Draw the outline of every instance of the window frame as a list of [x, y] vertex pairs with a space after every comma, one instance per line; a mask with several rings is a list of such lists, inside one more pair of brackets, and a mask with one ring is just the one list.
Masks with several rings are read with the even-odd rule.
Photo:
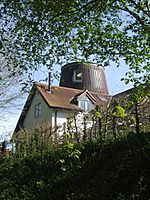
[[37, 117], [41, 116], [42, 112], [42, 107], [41, 103], [39, 103], [35, 105], [34, 110], [34, 116]]
[[[79, 103], [78, 105], [80, 109], [86, 112], [90, 112], [88, 111], [92, 110], [92, 102], [83, 100], [79, 100], [78, 104]], [[82, 105], [82, 106], [81, 107], [81, 105]], [[90, 107], [90, 105], [91, 105], [91, 106]]]
[[[82, 70], [78, 69], [74, 71], [73, 74], [73, 82], [77, 82], [80, 83], [84, 80], [81, 79], [83, 79]], [[81, 73], [81, 77], [77, 75], [79, 74]]]

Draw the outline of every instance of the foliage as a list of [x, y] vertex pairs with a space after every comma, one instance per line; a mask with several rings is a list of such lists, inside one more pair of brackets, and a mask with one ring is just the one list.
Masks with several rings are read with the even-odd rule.
[[[0, 159], [0, 176], [1, 180], [0, 185], [0, 199], [26, 199], [38, 200], [57, 199], [100, 199], [104, 200], [109, 199], [127, 200], [132, 199], [136, 200], [139, 199], [146, 200], [150, 198], [149, 192], [150, 182], [149, 183], [150, 175], [149, 167], [150, 163], [149, 155], [150, 151], [150, 134], [147, 133], [142, 135], [140, 139], [135, 134], [131, 134], [115, 139], [108, 139], [100, 138], [95, 140], [91, 140], [83, 143], [73, 144], [66, 143], [59, 146], [59, 148], [55, 147], [41, 154], [37, 153], [37, 154], [31, 152], [31, 154], [25, 157], [19, 158], [15, 157], [12, 159]], [[74, 153], [77, 152], [78, 157], [74, 157]]]
[[125, 114], [125, 109], [121, 106], [117, 105], [116, 107], [115, 105], [112, 111], [112, 116], [119, 117], [123, 118], [127, 116], [126, 112]]
[[27, 156], [31, 155], [31, 151], [33, 155], [40, 154], [42, 154], [41, 155], [57, 146], [57, 141], [55, 141], [55, 139], [56, 135], [53, 132], [53, 130], [51, 126], [47, 125], [48, 126], [40, 126], [34, 129], [22, 130], [21, 129], [18, 133], [14, 133], [11, 140], [15, 145], [15, 147], [13, 151], [15, 151], [15, 156], [19, 158], [27, 157]]
[[87, 61], [91, 60], [101, 62], [107, 66], [111, 61], [115, 62], [119, 65], [122, 58], [129, 66], [130, 70], [127, 74], [126, 83], [130, 80], [137, 84], [140, 80], [149, 83], [149, 76], [150, 68], [149, 64], [150, 46], [150, 28], [149, 19], [150, 15], [149, 0], [130, 0], [126, 1], [118, 0], [117, 1], [111, 0], [104, 1], [94, 0], [85, 0], [55, 1], [31, 0], [23, 1], [24, 0], [14, 1], [2, 0], [1, 9], [1, 27], [0, 31], [1, 35], [1, 39], [0, 48], [1, 52], [7, 60], [14, 63], [14, 68], [10, 64], [10, 69], [13, 73], [16, 67], [19, 67], [21, 75], [24, 71], [33, 70], [38, 70], [43, 64], [50, 70], [54, 64], [60, 64], [74, 60]]

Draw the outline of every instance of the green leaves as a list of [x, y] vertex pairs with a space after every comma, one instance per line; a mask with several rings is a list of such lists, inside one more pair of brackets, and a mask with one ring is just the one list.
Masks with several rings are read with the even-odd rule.
[[99, 118], [100, 120], [102, 118], [102, 114], [99, 112], [95, 112], [95, 117]]
[[121, 106], [117, 105], [119, 106], [115, 106], [112, 110], [112, 115], [116, 117], [120, 117], [123, 118], [127, 116], [126, 112], [125, 114], [125, 109]]
[[32, 156], [30, 154], [28, 158], [13, 158], [12, 160], [0, 159], [0, 175], [1, 179], [0, 184], [0, 199], [14, 200], [18, 200], [22, 199], [27, 200], [34, 200], [76, 199], [82, 200], [85, 199], [128, 199], [149, 199], [150, 177], [150, 157], [149, 159], [150, 151], [150, 134], [148, 133], [142, 134], [141, 139], [134, 133], [126, 134], [116, 139], [112, 139], [108, 137], [104, 138], [91, 140], [85, 143], [81, 143], [80, 148], [76, 148], [81, 151], [80, 162], [70, 162], [71, 158], [68, 157], [68, 153], [59, 149]]
[[[76, 1], [72, 0], [68, 1], [42, 1], [43, 0], [35, 1], [14, 1], [2, 0], [2, 10], [1, 14], [2, 18], [0, 31], [2, 35], [2, 41], [0, 47], [1, 51], [7, 60], [10, 52], [12, 52], [10, 60], [18, 66], [25, 66], [19, 70], [26, 72], [32, 69], [34, 70], [36, 66], [45, 65], [48, 69], [49, 67], [47, 63], [49, 62], [51, 66], [60, 65], [73, 60], [80, 61], [80, 60], [101, 62], [105, 65], [109, 65], [110, 61], [116, 62], [119, 67], [120, 63], [120, 58], [124, 59], [125, 63], [129, 65], [131, 73], [143, 76], [143, 73], [147, 73], [142, 80], [137, 76], [137, 78], [140, 82], [149, 80], [148, 74], [149, 72], [150, 39], [149, 12], [149, 5], [146, 4], [144, 0], [140, 1], [124, 1], [120, 0], [116, 1]], [[126, 74], [129, 81], [136, 81]]]

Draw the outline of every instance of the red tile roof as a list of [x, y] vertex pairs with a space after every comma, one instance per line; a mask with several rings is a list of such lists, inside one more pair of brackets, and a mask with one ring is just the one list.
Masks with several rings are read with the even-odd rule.
[[30, 95], [29, 95], [27, 100], [20, 117], [16, 127], [15, 130], [15, 132], [19, 131], [20, 129], [23, 125], [24, 120], [31, 104], [36, 91], [40, 91], [39, 92], [49, 107], [54, 108], [69, 110], [80, 111], [80, 109], [77, 105], [72, 103], [73, 102], [72, 99], [76, 98], [84, 94], [90, 99], [92, 99], [95, 101], [91, 101], [96, 105], [98, 105], [107, 104], [111, 97], [110, 95], [99, 93], [93, 92], [80, 90], [72, 88], [63, 87], [57, 86], [51, 86], [51, 92], [48, 91], [48, 87], [46, 84], [36, 83], [35, 83], [31, 90]]
[[[51, 92], [48, 92], [48, 88], [47, 85], [37, 83], [36, 86], [38, 90], [41, 94], [42, 96], [50, 107], [60, 108], [65, 109], [79, 110], [79, 107], [71, 102], [73, 98], [76, 98], [80, 96], [84, 93], [89, 99], [94, 99], [94, 103], [95, 105], [99, 105], [104, 103], [102, 100], [103, 97], [104, 98], [106, 99], [105, 104], [106, 102], [106, 101], [110, 99], [111, 96], [104, 94], [93, 92], [85, 91], [72, 88], [63, 87], [57, 86], [51, 86]], [[102, 98], [100, 98], [101, 96]]]

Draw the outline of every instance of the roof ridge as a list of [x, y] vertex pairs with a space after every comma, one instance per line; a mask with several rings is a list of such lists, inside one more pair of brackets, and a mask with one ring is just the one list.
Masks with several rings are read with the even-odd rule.
[[[51, 85], [51, 87], [56, 88], [54, 87], [59, 88], [61, 88], [67, 90], [75, 90], [80, 92], [81, 93], [87, 91], [92, 95], [93, 94], [98, 95], [96, 94], [100, 95], [99, 94], [101, 95], [108, 96], [113, 96], [111, 95], [99, 92], [91, 91], [90, 91], [86, 89], [83, 90], [75, 88], [67, 87], [59, 86], [55, 85]], [[44, 83], [42, 83], [36, 82], [35, 84], [40, 87], [41, 86], [47, 86], [48, 88], [48, 84]]]
[[[78, 89], [74, 88], [64, 87], [63, 86], [51, 85], [51, 87], [62, 88], [66, 89], [67, 90], [72, 90], [85, 91], [83, 90]], [[47, 86], [48, 88], [48, 84], [44, 83], [35, 82], [36, 85], [40, 87], [41, 86]]]

